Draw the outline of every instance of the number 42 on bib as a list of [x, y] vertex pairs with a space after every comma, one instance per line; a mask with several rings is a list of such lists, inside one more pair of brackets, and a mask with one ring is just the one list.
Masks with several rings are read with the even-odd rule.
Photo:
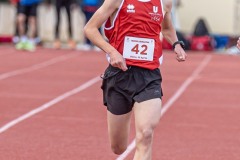
[[153, 59], [155, 43], [154, 39], [145, 38], [141, 38], [135, 37], [126, 36], [124, 40], [123, 57], [127, 59], [141, 60], [152, 61], [153, 61]]

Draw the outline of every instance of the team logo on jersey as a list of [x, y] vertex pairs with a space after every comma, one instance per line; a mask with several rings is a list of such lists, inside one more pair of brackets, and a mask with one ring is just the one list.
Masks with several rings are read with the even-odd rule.
[[156, 14], [158, 11], [158, 7], [157, 6], [153, 6], [153, 12]]
[[159, 14], [158, 11], [159, 11], [158, 6], [153, 6], [153, 12], [149, 13], [151, 16], [151, 20], [158, 21], [160, 21], [162, 14]]
[[135, 13], [135, 6], [133, 4], [129, 4], [128, 6], [127, 4], [127, 13]]

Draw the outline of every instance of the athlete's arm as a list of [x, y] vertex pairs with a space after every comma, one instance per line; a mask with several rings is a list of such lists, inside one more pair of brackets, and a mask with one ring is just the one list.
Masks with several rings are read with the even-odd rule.
[[98, 28], [100, 28], [106, 20], [110, 17], [116, 12], [120, 5], [122, 1], [123, 0], [105, 0], [103, 4], [95, 13], [85, 26], [84, 28], [84, 32], [87, 38], [94, 44], [100, 48], [106, 53], [109, 54], [110, 58], [110, 62], [112, 66], [117, 67], [125, 71], [127, 70], [127, 67], [125, 61], [120, 53], [112, 46], [107, 42], [105, 40], [99, 31]]
[[[172, 23], [171, 15], [172, 1], [170, 0], [163, 0], [164, 10], [166, 11], [163, 22], [162, 23], [162, 33], [165, 39], [166, 39], [172, 46], [174, 42], [178, 41], [177, 34], [176, 36], [176, 31]], [[180, 44], [177, 44], [175, 47], [174, 51], [177, 55], [177, 60], [180, 61], [185, 61], [187, 56], [183, 48], [182, 48]]]

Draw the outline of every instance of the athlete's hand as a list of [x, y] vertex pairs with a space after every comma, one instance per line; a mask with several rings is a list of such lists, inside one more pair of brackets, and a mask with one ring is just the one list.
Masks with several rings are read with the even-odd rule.
[[114, 67], [116, 67], [124, 71], [126, 71], [128, 69], [126, 65], [125, 59], [123, 57], [120, 53], [116, 51], [117, 52], [111, 52], [113, 53], [109, 54], [110, 58], [110, 64]]
[[186, 60], [187, 56], [186, 52], [184, 50], [181, 46], [180, 44], [179, 44], [175, 46], [174, 52], [175, 52], [177, 56], [176, 59], [180, 62], [182, 62]]

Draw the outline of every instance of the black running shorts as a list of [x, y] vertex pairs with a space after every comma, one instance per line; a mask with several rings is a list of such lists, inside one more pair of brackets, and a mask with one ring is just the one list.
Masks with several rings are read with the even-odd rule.
[[111, 113], [116, 115], [120, 115], [125, 114], [131, 111], [135, 102], [139, 103], [148, 100], [156, 98], [161, 98], [163, 95], [161, 87], [162, 78], [159, 68], [152, 70], [133, 66], [129, 66], [127, 71], [123, 71], [110, 65], [105, 71], [104, 75], [102, 77], [103, 79], [101, 87], [103, 91], [103, 100], [104, 104]]
[[27, 6], [23, 5], [19, 5], [18, 8], [18, 12], [17, 10], [18, 14], [20, 14], [20, 13], [25, 15], [27, 17], [31, 16], [36, 17], [37, 15], [37, 10], [38, 4], [35, 4]]

